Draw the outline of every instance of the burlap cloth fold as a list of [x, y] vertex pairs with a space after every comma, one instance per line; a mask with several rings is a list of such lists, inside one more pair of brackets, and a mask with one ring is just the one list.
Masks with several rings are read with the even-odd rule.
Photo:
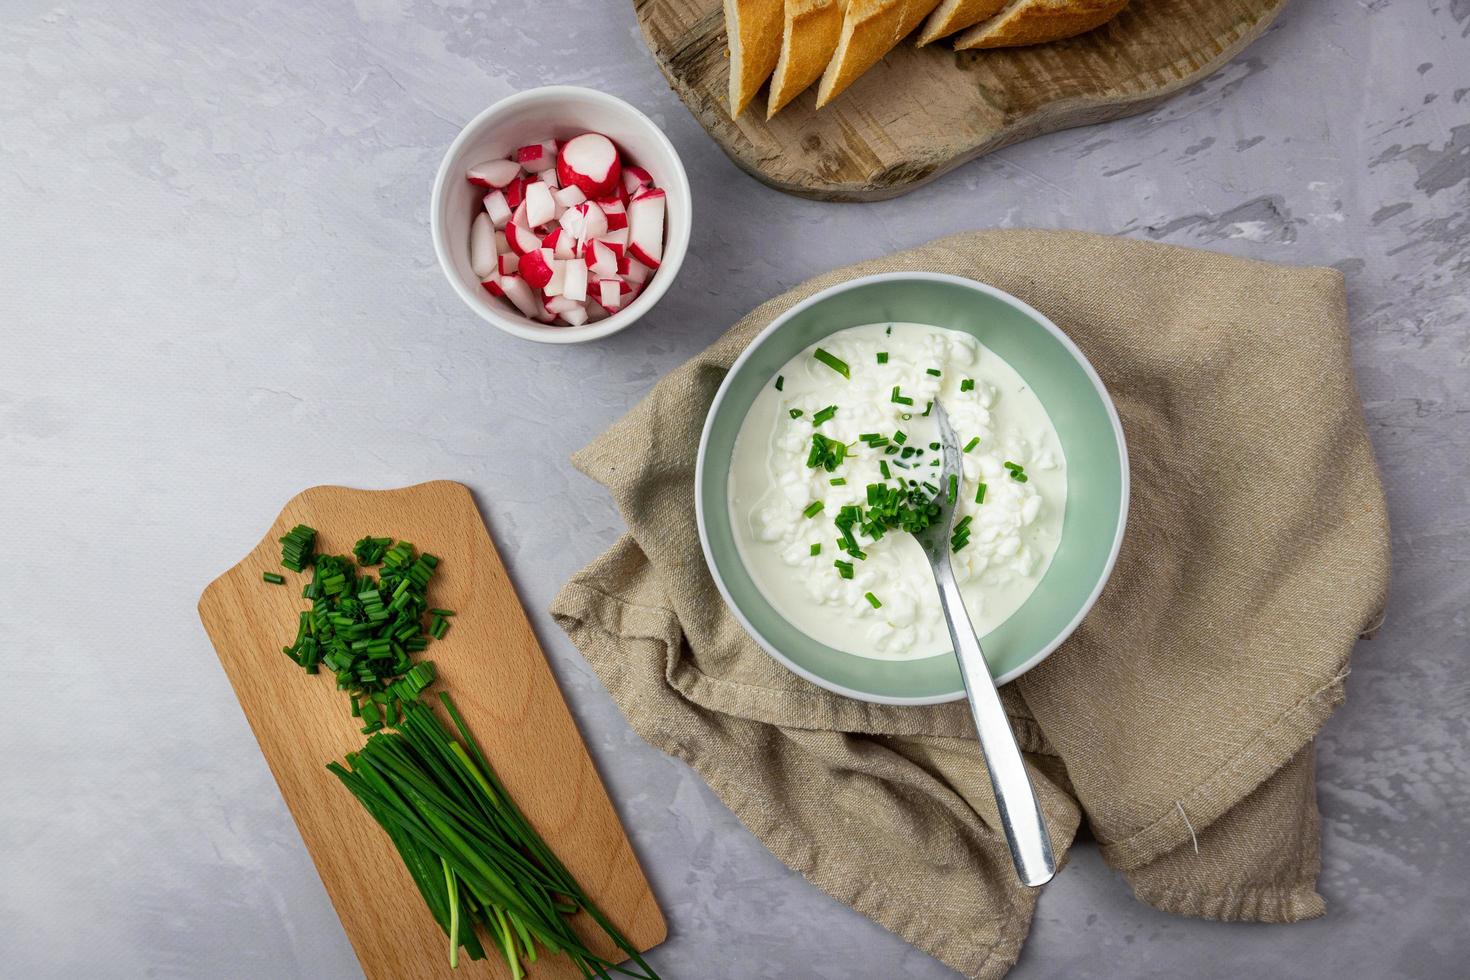
[[961, 235], [817, 277], [754, 310], [705, 351], [667, 376], [640, 405], [574, 458], [576, 467], [611, 490], [630, 531], [566, 585], [551, 609], [642, 737], [693, 766], [774, 854], [830, 894], [969, 976], [1001, 977], [1018, 957], [1037, 895], [1015, 881], [965, 703], [915, 708], [869, 705], [812, 686], [775, 663], [735, 624], [712, 583], [697, 538], [692, 490], [696, 451], [705, 412], [728, 366], [761, 328], [797, 301], [841, 280], [886, 270], [929, 270], [967, 276], [1014, 293], [1053, 319], [1087, 353], [1116, 401], [1130, 449], [1132, 493], [1127, 536], [1112, 581], [1077, 633], [1048, 660], [1003, 690], [1059, 851], [1069, 846], [1084, 814], [1106, 860], [1124, 874], [1138, 898], [1163, 910], [1206, 918], [1290, 922], [1322, 914], [1312, 736], [1341, 699], [1353, 641], [1375, 623], [1384, 602], [1390, 562], [1385, 505], [1351, 371], [1343, 282], [1336, 270], [1268, 265], [1195, 250], [1075, 233], [996, 231]]

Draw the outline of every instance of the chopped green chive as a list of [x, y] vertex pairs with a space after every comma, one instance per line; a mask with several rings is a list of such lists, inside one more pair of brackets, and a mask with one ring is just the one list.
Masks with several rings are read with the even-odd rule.
[[882, 607], [882, 602], [877, 598], [873, 592], [870, 591], [865, 593], [865, 598], [872, 607], [872, 608], [877, 609]]
[[776, 391], [782, 391], [784, 388], [784, 376], [778, 375], [775, 381], [774, 387]]
[[819, 500], [811, 502], [802, 512], [803, 516], [809, 519], [814, 517], [824, 509], [824, 502]]
[[973, 379], [968, 378], [961, 380], [960, 387], [960, 391], [965, 392], [973, 390], [975, 387], [975, 383]]
[[1022, 483], [1027, 482], [1028, 478], [1024, 471], [1024, 466], [1007, 461], [1003, 464], [1010, 472], [1011, 478]]
[[812, 356], [816, 359], [841, 375], [845, 378], [850, 379], [850, 370], [847, 363], [821, 348], [817, 348]]
[[904, 413], [899, 416], [902, 421], [908, 421], [912, 419], [912, 414], [908, 413]]
[[821, 542], [817, 542], [810, 545], [810, 556], [816, 556], [820, 555], [822, 548]]
[[986, 494], [987, 488], [987, 484], [981, 481], [977, 486], [977, 491], [975, 499], [975, 504], [983, 504]]
[[891, 324], [886, 327], [885, 331], [885, 335], [892, 336], [893, 327]]
[[901, 430], [897, 430], [892, 438], [893, 443], [901, 446], [907, 441], [907, 434]]
[[975, 436], [966, 444], [962, 451], [965, 453], [972, 451], [981, 441], [979, 436]]
[[838, 410], [837, 405], [831, 405], [815, 413], [812, 418], [812, 423], [814, 427], [820, 425], [835, 416]]
[[793, 408], [788, 411], [789, 416], [792, 420], [799, 419], [803, 414], [803, 410]]
[[891, 472], [886, 460], [880, 460], [879, 465], [880, 471], [884, 479], [891, 479]]
[[927, 481], [925, 481], [920, 485], [931, 494], [938, 494], [938, 487]]
[[891, 397], [891, 401], [896, 404], [909, 405], [915, 404], [912, 398], [902, 395], [900, 386], [893, 386]]
[[926, 405], [926, 407], [922, 415], [925, 417], [929, 416], [933, 406], [933, 402], [929, 401]]
[[847, 453], [847, 445], [840, 441], [831, 439], [814, 432], [812, 445], [806, 463], [809, 468], [821, 468], [831, 473], [845, 460]]
[[877, 352], [876, 357], [877, 364], [884, 364], [888, 363], [889, 355], [885, 350], [881, 352]]
[[300, 572], [314, 561], [314, 547], [316, 530], [304, 524], [299, 524], [280, 539], [282, 550], [281, 565], [295, 572]]
[[829, 480], [829, 485], [834, 486], [844, 486], [847, 482], [846, 478], [834, 478]]
[[935, 368], [926, 369], [926, 374], [931, 376], [938, 377], [942, 377], [942, 370]]
[[948, 478], [947, 503], [953, 504], [957, 500], [958, 486], [958, 476], [952, 473]]
[[267, 583], [279, 585], [285, 582], [284, 577], [276, 573], [270, 572], [262, 572], [262, 580]]
[[937, 442], [931, 442], [928, 447], [932, 450], [939, 450], [941, 447], [941, 443]]
[[839, 559], [834, 561], [834, 565], [843, 579], [852, 579], [854, 574], [854, 568], [853, 563]]

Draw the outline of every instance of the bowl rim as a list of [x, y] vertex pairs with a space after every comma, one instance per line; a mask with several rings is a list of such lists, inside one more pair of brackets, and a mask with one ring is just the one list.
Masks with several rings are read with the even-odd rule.
[[[548, 85], [516, 92], [489, 105], [466, 124], [446, 150], [435, 177], [430, 197], [430, 232], [439, 267], [460, 299], [476, 314], [499, 329], [521, 339], [548, 344], [571, 344], [596, 340], [620, 332], [635, 323], [661, 299], [678, 273], [684, 260], [692, 230], [693, 202], [684, 162], [665, 133], [646, 114], [623, 99], [595, 89], [570, 85]], [[667, 195], [678, 194], [684, 205], [678, 236], [670, 226], [668, 237], [681, 242], [676, 252], [667, 254], [648, 284], [629, 306], [598, 322], [576, 326], [550, 327], [521, 317], [502, 314], [480, 301], [460, 278], [448, 252], [446, 227], [440, 208], [450, 179], [452, 162], [466, 144], [479, 137], [494, 117], [525, 104], [554, 99], [573, 99], [628, 113], [668, 154], [673, 163], [674, 186], [660, 185]]]
[[1125, 436], [1113, 399], [1089, 360], [1065, 332], [1038, 310], [1004, 290], [976, 280], [945, 273], [922, 271], [897, 271], [860, 276], [828, 287], [801, 301], [774, 319], [753, 338], [727, 370], [706, 415], [697, 454], [694, 488], [696, 516], [700, 544], [708, 569], [726, 606], [748, 635], [771, 657], [797, 675], [829, 691], [863, 702], [900, 706], [918, 706], [958, 701], [967, 697], [964, 688], [944, 694], [913, 697], [895, 697], [852, 689], [827, 679], [793, 661], [772, 645], [740, 609], [724, 582], [716, 562], [707, 527], [704, 502], [705, 464], [713, 424], [735, 375], [764, 340], [802, 312], [832, 296], [863, 286], [892, 281], [918, 281], [950, 284], [983, 293], [1018, 310], [1048, 331], [1073, 357], [1091, 381], [1105, 407], [1119, 449], [1121, 489], [1118, 524], [1108, 556], [1095, 585], [1073, 618], [1039, 651], [1020, 665], [993, 679], [997, 687], [1011, 681], [1037, 666], [1070, 637], [1093, 607], [1113, 573], [1127, 527], [1130, 496], [1130, 467]]

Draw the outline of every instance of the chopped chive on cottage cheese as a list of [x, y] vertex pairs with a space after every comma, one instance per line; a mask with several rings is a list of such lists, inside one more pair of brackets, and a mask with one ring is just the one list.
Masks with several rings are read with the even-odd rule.
[[1041, 402], [1011, 366], [967, 333], [911, 323], [876, 323], [839, 331], [790, 360], [754, 401], [738, 435], [731, 469], [729, 497], [737, 547], [755, 583], [772, 606], [793, 625], [826, 645], [860, 656], [897, 661], [948, 653], [949, 644], [933, 580], [919, 545], [908, 532], [927, 523], [927, 502], [952, 488], [939, 486], [938, 429], [928, 411], [940, 396], [964, 451], [964, 477], [953, 490], [957, 495], [952, 563], [973, 623], [982, 636], [1012, 616], [1040, 582], [1060, 542], [1067, 490], [1065, 462], [1057, 433]]

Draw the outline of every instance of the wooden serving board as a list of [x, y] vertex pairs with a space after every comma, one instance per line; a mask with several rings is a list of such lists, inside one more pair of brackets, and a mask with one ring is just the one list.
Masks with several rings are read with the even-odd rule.
[[633, 0], [645, 40], [671, 86], [702, 125], [739, 167], [779, 190], [823, 200], [870, 201], [896, 197], [980, 155], [1036, 135], [1140, 113], [1222, 66], [1269, 27], [1287, 0], [1135, 0], [1110, 24], [1077, 38], [1026, 48], [957, 52], [942, 41], [920, 49], [907, 39], [824, 109], [815, 110], [815, 84], [767, 123], [764, 90], [737, 121], [728, 114], [728, 55], [721, 0]]
[[[420, 656], [434, 661], [440, 680], [429, 692], [448, 691], [512, 796], [591, 897], [641, 952], [667, 937], [664, 920], [467, 487], [442, 480], [391, 491], [365, 491], [329, 486], [311, 488], [291, 499], [256, 549], [205, 589], [199, 604], [201, 618], [369, 980], [507, 977], [510, 973], [489, 949], [481, 962], [462, 957], [457, 972], [447, 966], [447, 938], [434, 922], [386, 834], [324, 765], [360, 747], [365, 739], [329, 672], [310, 676], [280, 651], [294, 639], [296, 616], [306, 605], [299, 592], [309, 577], [280, 568], [278, 539], [298, 522], [318, 529], [317, 550], [348, 555], [355, 541], [367, 533], [407, 541], [442, 558], [429, 589], [432, 604], [457, 610], [448, 633]], [[581, 977], [565, 956], [543, 956], [531, 967], [532, 980]], [[613, 946], [585, 921], [577, 926], [599, 954], [612, 956]], [[284, 587], [262, 582], [266, 570], [286, 576]]]

